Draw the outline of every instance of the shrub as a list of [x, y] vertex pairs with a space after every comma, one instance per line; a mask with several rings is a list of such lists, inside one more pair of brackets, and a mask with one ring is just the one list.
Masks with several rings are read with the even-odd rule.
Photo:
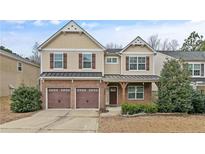
[[191, 100], [193, 108], [190, 112], [191, 113], [204, 113], [205, 111], [205, 96], [198, 91], [194, 90], [193, 91]]
[[124, 103], [126, 104], [122, 104], [121, 108], [122, 110], [122, 114], [127, 114], [131, 115], [139, 113], [155, 113], [159, 110], [158, 109], [156, 104], [132, 104]]
[[158, 104], [160, 113], [161, 112], [181, 112], [185, 113], [189, 112], [192, 108], [191, 100], [192, 90], [191, 84], [190, 73], [188, 69], [188, 65], [186, 64], [181, 60], [177, 60], [171, 59], [173, 60], [166, 60], [168, 61], [164, 63], [164, 66], [160, 74], [159, 84], [158, 99], [159, 97]]
[[150, 105], [145, 105], [143, 106], [145, 114], [146, 113], [154, 113], [158, 112], [158, 108], [156, 104], [152, 104]]
[[11, 110], [14, 112], [28, 112], [35, 111], [41, 109], [41, 101], [40, 99], [41, 95], [37, 88], [32, 87], [28, 87], [23, 85], [16, 89], [15, 89], [11, 97], [12, 102], [11, 105]]

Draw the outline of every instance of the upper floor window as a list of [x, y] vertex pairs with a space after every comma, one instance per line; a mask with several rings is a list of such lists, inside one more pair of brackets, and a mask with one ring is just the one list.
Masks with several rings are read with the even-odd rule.
[[128, 99], [131, 100], [139, 100], [144, 99], [144, 86], [128, 86]]
[[92, 68], [92, 54], [83, 54], [83, 59], [82, 57], [83, 61], [83, 68]]
[[188, 67], [189, 65], [189, 70], [192, 76], [200, 76], [201, 74], [201, 64], [189, 64]]
[[22, 64], [23, 63], [19, 62], [17, 64], [17, 69], [20, 73], [22, 70]]
[[146, 58], [144, 57], [132, 56], [130, 57], [129, 58], [129, 70], [145, 70], [146, 68]]
[[54, 53], [54, 68], [63, 68], [63, 54], [61, 53]]
[[106, 59], [106, 63], [109, 64], [118, 64], [118, 58], [116, 57], [107, 57]]

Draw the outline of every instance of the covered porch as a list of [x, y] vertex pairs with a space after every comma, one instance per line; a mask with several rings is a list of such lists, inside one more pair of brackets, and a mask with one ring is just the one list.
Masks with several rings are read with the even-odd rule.
[[155, 75], [105, 75], [103, 79], [103, 81], [105, 85], [105, 102], [106, 106], [118, 106], [122, 104], [123, 103], [151, 103], [152, 101], [152, 84], [157, 84], [159, 79], [159, 77]]

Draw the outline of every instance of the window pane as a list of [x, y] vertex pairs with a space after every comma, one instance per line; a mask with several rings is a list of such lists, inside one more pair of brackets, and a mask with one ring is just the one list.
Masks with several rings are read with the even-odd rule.
[[83, 54], [83, 61], [91, 62], [92, 56], [91, 58], [91, 54]]
[[55, 61], [54, 63], [54, 67], [57, 68], [62, 68], [63, 66], [63, 65], [62, 61]]
[[138, 64], [138, 70], [145, 70], [145, 64]]
[[115, 63], [117, 63], [117, 58], [112, 58], [112, 62]]
[[194, 64], [194, 69], [197, 70], [195, 69], [200, 70], [200, 64]]
[[189, 70], [191, 75], [193, 75], [193, 65], [192, 64], [188, 64], [188, 70]]
[[194, 70], [194, 75], [196, 76], [200, 76], [200, 70]]
[[134, 92], [135, 92], [135, 87], [128, 87], [128, 91], [129, 93]]
[[138, 57], [138, 63], [145, 63], [145, 57]]
[[131, 99], [135, 99], [135, 93], [128, 93], [128, 98]]
[[111, 58], [107, 58], [107, 62], [110, 63], [111, 63]]
[[84, 60], [83, 67], [84, 68], [91, 68], [91, 62], [85, 62]]
[[136, 96], [137, 99], [143, 99], [143, 93], [137, 93]]
[[137, 63], [137, 57], [130, 57], [130, 63]]
[[130, 70], [137, 70], [137, 64], [130, 64]]
[[21, 71], [22, 69], [22, 67], [18, 67], [18, 71]]
[[144, 91], [143, 87], [137, 87], [137, 92], [144, 92]]
[[193, 69], [193, 65], [192, 64], [188, 64], [188, 69], [191, 70]]
[[18, 63], [18, 66], [21, 67], [23, 65], [20, 63]]
[[54, 60], [57, 61], [62, 61], [63, 59], [63, 55], [61, 54], [54, 54]]

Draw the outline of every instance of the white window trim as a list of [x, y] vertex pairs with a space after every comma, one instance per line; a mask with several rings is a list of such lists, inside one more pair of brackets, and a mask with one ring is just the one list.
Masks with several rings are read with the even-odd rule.
[[[127, 71], [146, 71], [146, 56], [142, 55], [138, 55], [134, 56], [136, 55], [133, 55], [129, 56], [129, 70]], [[137, 57], [137, 69], [135, 70], [131, 70], [130, 67], [130, 57]], [[145, 69], [143, 70], [139, 70], [138, 67], [138, 63], [139, 65], [138, 61], [138, 57], [144, 57], [145, 59]]]
[[[54, 52], [53, 55], [53, 69], [56, 70], [63, 70], [64, 68], [64, 53], [62, 52]], [[55, 65], [55, 54], [62, 54], [62, 68], [56, 68]]]
[[[128, 86], [127, 91], [127, 99], [130, 100], [144, 100], [144, 86], [142, 85], [143, 86], [137, 85], [138, 86], [132, 85], [134, 86], [130, 85], [132, 86]], [[137, 92], [136, 91], [137, 87], [143, 87], [143, 98], [136, 98], [137, 95], [136, 94]], [[130, 87], [134, 87], [135, 89], [135, 98], [129, 98], [129, 93], [128, 88]]]
[[[190, 76], [195, 77], [201, 77], [201, 67], [201, 63], [189, 63], [187, 64], [192, 65], [193, 70], [192, 68], [192, 75]], [[199, 68], [200, 74], [200, 75], [194, 75], [194, 69], [195, 71], [194, 66], [195, 65], [197, 64], [200, 65], [200, 70]]]
[[[82, 53], [82, 65], [82, 69], [87, 70], [92, 70], [92, 61], [93, 61], [92, 57], [92, 53], [88, 52], [84, 52], [86, 53]], [[91, 56], [91, 67], [89, 68], [84, 68], [84, 57], [83, 56], [86, 54], [90, 54]]]
[[[17, 70], [19, 72], [23, 72], [23, 63], [19, 61], [17, 61]], [[21, 63], [21, 71], [18, 69], [19, 67], [19, 63]]]
[[[106, 57], [106, 65], [107, 64], [119, 64], [119, 58], [118, 57], [114, 57], [113, 55], [113, 57], [109, 56], [109, 57]], [[108, 58], [112, 58], [110, 59], [115, 58], [118, 60], [115, 62], [108, 62], [108, 60], [107, 62]]]

